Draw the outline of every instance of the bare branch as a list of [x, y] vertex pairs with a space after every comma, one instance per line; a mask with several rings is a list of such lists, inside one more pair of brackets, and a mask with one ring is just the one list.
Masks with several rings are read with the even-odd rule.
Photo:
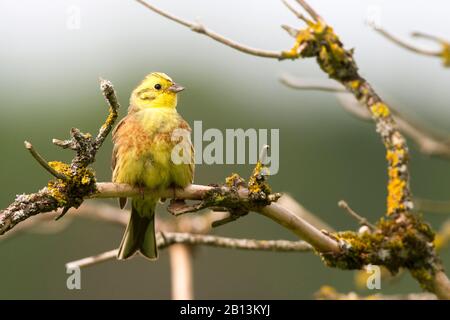
[[410, 44], [400, 39], [383, 29], [383, 28], [372, 26], [375, 31], [376, 31], [383, 36], [394, 43], [408, 50], [422, 55], [439, 57], [441, 54], [441, 52], [436, 50], [430, 50], [417, 47]]
[[[173, 244], [200, 245], [233, 249], [285, 252], [309, 252], [313, 250], [313, 247], [304, 241], [269, 240], [239, 239], [209, 235], [169, 232], [164, 232], [162, 236], [161, 232], [157, 234], [157, 244], [159, 249], [164, 249], [173, 245]], [[105, 261], [115, 259], [117, 255], [118, 249], [116, 249], [101, 254], [75, 261], [67, 263], [66, 268], [83, 267], [90, 266]]]
[[[340, 248], [336, 241], [324, 234], [304, 220], [288, 209], [274, 203], [268, 206], [254, 207], [255, 212], [259, 212], [291, 230], [312, 245], [320, 252], [338, 252]], [[37, 213], [52, 211], [56, 209], [57, 204], [53, 198], [44, 193], [46, 201], [52, 201], [53, 206], [49, 208], [45, 207], [45, 211], [34, 209], [32, 198], [44, 196], [40, 194], [24, 196], [19, 197], [10, 207], [0, 213], [0, 234], [3, 234], [12, 228], [18, 223]], [[215, 206], [214, 199], [214, 194], [221, 194], [221, 198], [228, 199], [227, 195], [232, 198], [238, 196], [242, 204], [248, 203], [249, 199], [249, 190], [240, 188], [235, 196], [228, 187], [213, 187], [197, 185], [191, 185], [181, 190], [176, 190], [175, 196], [178, 199], [201, 200], [209, 202], [211, 206]], [[88, 196], [91, 198], [106, 198], [131, 197], [141, 194], [139, 189], [124, 184], [106, 183], [97, 183], [96, 187], [97, 193]], [[170, 198], [174, 196], [173, 188], [159, 194], [164, 198]], [[155, 191], [148, 190], [144, 194], [150, 194]]]
[[323, 20], [319, 14], [305, 1], [303, 0], [296, 0], [308, 13], [315, 21], [323, 21]]
[[426, 34], [428, 33], [418, 32], [417, 31], [411, 33], [411, 36], [419, 38], [421, 38], [433, 41], [439, 43], [445, 43], [448, 41], [445, 39], [434, 35]]
[[332, 84], [325, 84], [321, 81], [310, 81], [289, 75], [290, 74], [285, 74], [280, 77], [280, 82], [289, 87], [294, 89], [305, 90], [325, 91], [328, 92], [348, 92], [345, 88], [341, 86]]
[[286, 0], [282, 0], [283, 4], [298, 18], [301, 20], [305, 21], [303, 22], [308, 22], [308, 20], [302, 13], [297, 10]]
[[66, 181], [68, 179], [65, 175], [58, 172], [50, 166], [46, 160], [36, 151], [30, 142], [26, 141], [25, 140], [24, 144], [26, 148], [39, 164], [47, 171], [55, 177], [62, 180]]
[[118, 249], [114, 249], [94, 256], [88, 257], [78, 260], [70, 262], [66, 264], [66, 269], [72, 270], [78, 268], [86, 267], [98, 264], [109, 260], [116, 259], [118, 253]]
[[173, 21], [184, 26], [189, 28], [193, 31], [204, 35], [209, 37], [225, 45], [235, 49], [242, 52], [256, 56], [268, 58], [284, 59], [285, 58], [282, 52], [272, 51], [254, 48], [244, 45], [229, 39], [213, 31], [208, 29], [204, 26], [198, 23], [190, 22], [182, 19], [176, 16], [166, 12], [142, 0], [135, 0], [140, 4], [156, 13]]
[[350, 207], [346, 201], [342, 200], [341, 199], [338, 203], [338, 206], [343, 209], [347, 212], [354, 218], [357, 220], [360, 225], [364, 225], [369, 227], [371, 230], [375, 230], [377, 228], [372, 224], [365, 218], [361, 216], [357, 213]]

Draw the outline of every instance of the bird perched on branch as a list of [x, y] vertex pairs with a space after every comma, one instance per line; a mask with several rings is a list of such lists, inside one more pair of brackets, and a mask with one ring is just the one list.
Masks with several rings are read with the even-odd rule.
[[[132, 199], [130, 219], [121, 243], [118, 254], [118, 259], [125, 259], [132, 256], [138, 251], [147, 258], [156, 259], [158, 255], [155, 234], [154, 218], [156, 205], [159, 199], [159, 191], [169, 188], [184, 187], [193, 182], [194, 168], [194, 154], [190, 138], [191, 129], [188, 124], [177, 112], [177, 94], [184, 89], [164, 73], [153, 72], [146, 77], [131, 94], [130, 103], [127, 116], [120, 121], [113, 132], [113, 141], [114, 145], [112, 158], [113, 182], [130, 184], [141, 189], [141, 195]], [[120, 198], [121, 209], [125, 206], [127, 198]], [[144, 195], [143, 188], [153, 190], [150, 195]]]

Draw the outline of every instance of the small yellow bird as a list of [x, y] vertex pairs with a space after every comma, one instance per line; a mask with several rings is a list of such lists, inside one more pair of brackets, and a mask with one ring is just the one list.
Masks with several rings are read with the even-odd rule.
[[[188, 155], [190, 160], [177, 164], [172, 161], [172, 151], [179, 141], [173, 136], [176, 129], [184, 130], [190, 135], [191, 130], [188, 124], [176, 111], [177, 101], [177, 93], [183, 90], [183, 87], [173, 82], [171, 78], [164, 73], [154, 72], [148, 75], [131, 94], [130, 103], [127, 116], [120, 121], [114, 130], [112, 136], [114, 145], [112, 158], [113, 182], [129, 184], [138, 187], [142, 190], [145, 188], [154, 190], [154, 194], [145, 197], [141, 195], [132, 199], [132, 207], [130, 219], [121, 243], [118, 254], [118, 259], [125, 259], [131, 257], [138, 251], [147, 258], [157, 259], [157, 250], [154, 221], [155, 208], [160, 196], [158, 195], [160, 191], [169, 188], [184, 187], [193, 182], [194, 170], [194, 151], [189, 137], [188, 142], [189, 146]], [[120, 198], [121, 209], [125, 206], [127, 198]]]

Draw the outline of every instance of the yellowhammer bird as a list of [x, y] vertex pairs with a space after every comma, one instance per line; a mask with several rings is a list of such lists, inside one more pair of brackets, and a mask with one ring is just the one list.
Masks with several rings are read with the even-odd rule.
[[[154, 72], [147, 76], [131, 94], [128, 115], [119, 122], [113, 132], [113, 141], [114, 145], [112, 158], [113, 182], [130, 184], [141, 189], [146, 188], [154, 190], [154, 194], [144, 197], [143, 195], [132, 199], [132, 207], [130, 219], [119, 249], [118, 259], [126, 259], [138, 251], [148, 258], [153, 259], [157, 258], [157, 251], [154, 221], [155, 207], [159, 199], [159, 191], [169, 188], [184, 187], [193, 182], [194, 168], [194, 155], [192, 146], [189, 138], [189, 160], [177, 165], [172, 160], [172, 151], [179, 141], [173, 134], [175, 130], [181, 129], [190, 134], [191, 128], [176, 111], [177, 101], [177, 93], [184, 89], [164, 73]], [[120, 203], [121, 209], [126, 203], [126, 198], [121, 198]]]

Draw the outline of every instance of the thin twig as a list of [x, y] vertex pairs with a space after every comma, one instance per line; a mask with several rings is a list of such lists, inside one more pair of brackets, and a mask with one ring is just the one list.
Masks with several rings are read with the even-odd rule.
[[324, 83], [310, 81], [296, 77], [286, 74], [280, 77], [280, 82], [289, 87], [294, 89], [305, 90], [323, 91], [330, 92], [348, 92], [345, 88], [341, 86], [333, 84], [322, 84]]
[[352, 217], [356, 219], [360, 225], [363, 225], [368, 226], [371, 230], [375, 230], [377, 228], [372, 224], [365, 218], [361, 216], [357, 213], [350, 207], [346, 201], [342, 200], [341, 200], [338, 202], [338, 206], [343, 209], [352, 216]]
[[315, 21], [323, 21], [323, 20], [319, 14], [305, 1], [303, 0], [296, 0], [308, 13]]
[[73, 269], [71, 270], [78, 268], [86, 267], [98, 264], [109, 260], [116, 259], [118, 251], [118, 249], [114, 249], [100, 254], [74, 261], [70, 262], [66, 264], [66, 269]]
[[412, 45], [400, 39], [383, 29], [383, 28], [372, 26], [374, 30], [389, 40], [398, 45], [410, 51], [420, 54], [428, 56], [432, 56], [439, 57], [441, 54], [441, 52], [437, 50], [432, 50], [420, 48]]
[[39, 164], [47, 171], [55, 177], [64, 181], [67, 181], [68, 178], [65, 175], [58, 172], [50, 166], [46, 160], [36, 151], [30, 142], [24, 140], [24, 144], [26, 148]]
[[417, 32], [417, 31], [411, 33], [411, 36], [419, 38], [421, 38], [433, 41], [442, 44], [447, 42], [447, 40], [443, 38], [433, 35], [428, 34], [423, 32]]
[[213, 31], [208, 29], [204, 26], [198, 23], [194, 23], [180, 18], [174, 15], [160, 9], [142, 0], [135, 0], [140, 4], [156, 13], [173, 21], [184, 26], [189, 28], [193, 31], [204, 35], [209, 37], [225, 45], [235, 49], [242, 52], [256, 56], [268, 58], [284, 59], [282, 52], [272, 51], [255, 48], [250, 47], [239, 43], [229, 39]]
[[297, 10], [286, 0], [282, 0], [283, 4], [298, 18], [306, 22], [308, 22], [308, 20], [302, 13]]
[[[157, 235], [157, 244], [159, 249], [164, 249], [174, 244], [202, 245], [233, 249], [283, 252], [309, 252], [313, 250], [313, 247], [304, 241], [269, 240], [239, 239], [209, 235], [169, 232], [165, 232], [163, 237], [159, 232]], [[109, 260], [116, 259], [118, 248], [101, 254], [68, 263], [65, 267], [85, 267]]]
[[112, 129], [115, 122], [118, 116], [118, 111], [120, 107], [112, 83], [108, 80], [100, 78], [100, 87], [105, 99], [109, 106], [109, 114], [107, 119], [104, 124], [100, 129], [95, 139], [94, 146], [97, 151], [100, 148], [106, 138]]

